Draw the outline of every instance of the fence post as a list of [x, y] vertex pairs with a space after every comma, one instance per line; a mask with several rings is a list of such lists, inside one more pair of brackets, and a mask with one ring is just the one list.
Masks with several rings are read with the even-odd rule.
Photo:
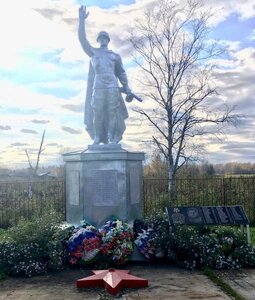
[[225, 187], [226, 182], [224, 177], [222, 177], [222, 205], [225, 206], [226, 206], [226, 185]]

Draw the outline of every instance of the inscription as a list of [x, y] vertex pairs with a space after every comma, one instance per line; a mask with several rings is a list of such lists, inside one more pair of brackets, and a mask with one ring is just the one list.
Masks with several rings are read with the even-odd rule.
[[80, 196], [79, 189], [80, 176], [79, 171], [71, 171], [67, 173], [67, 196], [69, 200], [69, 203], [70, 205], [79, 206], [79, 200]]
[[202, 207], [202, 209], [204, 216], [206, 224], [218, 224], [219, 222], [217, 218], [217, 214], [214, 207]]
[[231, 216], [227, 208], [228, 207], [222, 207], [218, 206], [217, 208], [216, 206], [217, 213], [218, 211], [219, 220], [221, 224], [232, 224], [230, 223], [234, 224], [234, 221]]
[[241, 224], [249, 224], [249, 220], [242, 206], [203, 206], [201, 207], [168, 207], [166, 208], [170, 225], [184, 224], [189, 225], [217, 225], [224, 224], [222, 225]]
[[229, 207], [233, 216], [234, 220], [235, 223], [238, 224], [249, 224], [249, 221], [247, 216], [242, 206], [231, 206]]
[[118, 183], [117, 179], [118, 171], [116, 170], [92, 170], [87, 178], [86, 183], [87, 195], [90, 195], [92, 203], [96, 206], [113, 206], [117, 204], [118, 198]]

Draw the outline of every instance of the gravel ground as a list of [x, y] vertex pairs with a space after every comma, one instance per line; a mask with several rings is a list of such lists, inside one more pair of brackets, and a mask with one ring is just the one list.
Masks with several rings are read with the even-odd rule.
[[68, 299], [72, 300], [97, 299], [120, 299], [145, 300], [150, 299], [157, 300], [172, 299], [176, 300], [195, 299], [203, 299], [205, 300], [212, 299], [216, 300], [231, 299], [226, 295], [213, 283], [204, 275], [198, 271], [192, 272], [177, 268], [172, 267], [168, 265], [131, 265], [127, 267], [131, 272], [132, 275], [148, 279], [149, 283], [149, 287], [140, 289], [124, 289], [118, 295], [114, 297], [109, 294], [102, 288], [76, 289], [76, 280], [91, 275], [91, 270], [74, 269], [66, 270], [41, 276], [29, 278], [8, 278], [0, 283], [0, 300], [59, 300]]

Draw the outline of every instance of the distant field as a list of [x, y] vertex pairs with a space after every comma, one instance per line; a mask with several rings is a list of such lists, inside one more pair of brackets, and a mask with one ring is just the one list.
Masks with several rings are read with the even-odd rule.
[[255, 246], [255, 228], [253, 225], [250, 229], [251, 233], [251, 241], [254, 246]]
[[[224, 177], [228, 177], [226, 178], [233, 177], [255, 177], [255, 174], [227, 174], [223, 175], [223, 178]], [[218, 176], [221, 177], [222, 177], [222, 176]]]

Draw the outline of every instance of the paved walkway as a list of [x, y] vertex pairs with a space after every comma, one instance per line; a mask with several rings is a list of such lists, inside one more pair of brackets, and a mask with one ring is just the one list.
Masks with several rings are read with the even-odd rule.
[[125, 289], [115, 298], [112, 297], [102, 289], [82, 289], [78, 290], [75, 285], [76, 280], [91, 275], [89, 271], [79, 270], [71, 270], [63, 271], [48, 275], [29, 278], [8, 278], [0, 283], [0, 300], [68, 300], [99, 299], [146, 300], [154, 299], [152, 300], [167, 300], [172, 299], [176, 300], [195, 299], [206, 300], [210, 299], [217, 300], [232, 299], [226, 295], [208, 278], [199, 271], [192, 272], [177, 268], [162, 265], [138, 266], [133, 265], [128, 267], [133, 275], [145, 278], [149, 280], [149, 287], [144, 289]]
[[246, 270], [238, 271], [234, 271], [220, 272], [218, 273], [224, 281], [247, 300], [255, 300], [255, 269], [244, 269]]

